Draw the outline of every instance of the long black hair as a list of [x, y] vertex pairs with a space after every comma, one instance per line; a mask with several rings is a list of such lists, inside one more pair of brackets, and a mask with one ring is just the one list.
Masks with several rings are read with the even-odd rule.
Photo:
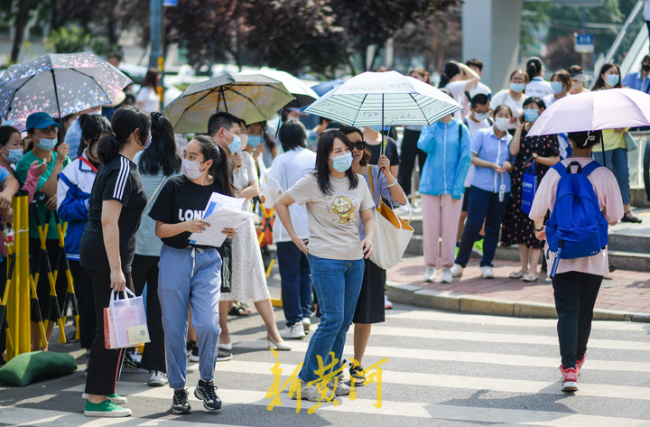
[[204, 135], [195, 135], [193, 139], [199, 143], [204, 160], [212, 160], [213, 162], [208, 173], [221, 185], [225, 195], [232, 196], [235, 189], [230, 179], [231, 174], [229, 164], [225, 150], [217, 144], [216, 144], [212, 138]]
[[450, 82], [452, 78], [459, 74], [461, 70], [457, 63], [449, 61], [444, 65], [443, 72], [441, 75], [439, 84], [438, 88], [443, 88]]
[[[339, 139], [352, 151], [352, 145], [346, 135], [337, 130], [327, 130], [320, 135], [318, 142], [317, 149], [316, 166], [313, 174], [317, 179], [319, 188], [324, 195], [330, 195], [333, 189], [330, 182], [329, 163], [329, 158], [333, 149], [335, 139]], [[356, 174], [349, 168], [345, 173], [350, 182], [350, 189], [356, 188], [359, 180]]]
[[82, 131], [82, 139], [85, 145], [89, 151], [97, 152], [97, 150], [91, 150], [99, 141], [101, 136], [111, 134], [112, 132], [111, 124], [106, 117], [99, 115], [84, 115], [86, 116], [83, 122]]
[[165, 176], [171, 175], [180, 171], [182, 160], [177, 151], [172, 125], [168, 118], [163, 114], [159, 112], [153, 112], [151, 115], [151, 123], [152, 143], [142, 154], [139, 161], [139, 166], [141, 173], [149, 175], [157, 175], [161, 168]]
[[97, 152], [99, 158], [102, 163], [108, 163], [118, 155], [121, 148], [127, 144], [129, 136], [137, 129], [139, 129], [138, 138], [141, 145], [144, 146], [148, 139], [151, 126], [151, 119], [149, 114], [136, 107], [130, 106], [119, 108], [113, 115], [111, 124], [113, 132], [101, 139]]
[[605, 82], [601, 76], [612, 68], [616, 69], [619, 76], [619, 80], [616, 86], [613, 86], [617, 88], [622, 88], [622, 79], [620, 69], [616, 64], [610, 63], [605, 63], [601, 68], [598, 74], [598, 76], [592, 90], [596, 90], [600, 89], [605, 88]]

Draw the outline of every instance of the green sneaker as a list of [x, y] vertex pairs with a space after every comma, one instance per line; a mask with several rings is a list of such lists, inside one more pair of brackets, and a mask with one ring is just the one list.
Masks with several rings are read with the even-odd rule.
[[[118, 405], [123, 405], [128, 403], [128, 402], [127, 398], [118, 394], [114, 393], [115, 394], [106, 395], [105, 398]], [[85, 391], [82, 395], [82, 399], [88, 400], [89, 396]]]
[[483, 244], [484, 240], [483, 239], [479, 239], [481, 240], [476, 241], [473, 245], [472, 251], [480, 256], [483, 256]]
[[119, 406], [109, 400], [105, 400], [101, 403], [95, 404], [87, 400], [85, 405], [84, 414], [85, 416], [94, 417], [124, 417], [131, 416], [132, 412], [130, 409]]

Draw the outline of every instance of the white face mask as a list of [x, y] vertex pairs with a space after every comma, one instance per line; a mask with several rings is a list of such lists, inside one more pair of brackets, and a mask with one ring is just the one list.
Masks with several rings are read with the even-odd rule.
[[474, 112], [474, 118], [478, 121], [480, 122], [485, 120], [489, 117], [489, 113], [480, 113]]
[[510, 123], [510, 118], [498, 117], [495, 120], [495, 124], [497, 128], [501, 131], [506, 131]]
[[198, 179], [203, 173], [200, 169], [200, 162], [196, 161], [192, 161], [187, 159], [182, 159], [182, 165], [181, 169], [183, 174], [190, 180]]

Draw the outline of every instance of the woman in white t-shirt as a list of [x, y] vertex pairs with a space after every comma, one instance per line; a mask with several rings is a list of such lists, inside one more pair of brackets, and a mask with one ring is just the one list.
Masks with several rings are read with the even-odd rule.
[[[480, 78], [479, 74], [465, 64], [450, 61], [445, 64], [439, 85], [439, 88], [444, 88], [448, 90], [452, 93], [453, 97], [459, 104], [464, 105], [465, 93], [470, 91], [480, 82]], [[463, 115], [463, 109], [454, 113], [454, 118], [462, 123]]]
[[[364, 179], [352, 171], [352, 145], [346, 135], [335, 129], [321, 134], [318, 143], [315, 171], [303, 177], [275, 202], [275, 210], [291, 239], [308, 258], [312, 275], [313, 286], [317, 295], [322, 316], [321, 321], [309, 344], [299, 378], [302, 382], [300, 395], [303, 400], [319, 401], [323, 388], [329, 394], [327, 387], [333, 387], [336, 396], [349, 395], [350, 387], [335, 379], [322, 386], [315, 384], [319, 378], [315, 371], [332, 364], [338, 372], [347, 332], [352, 321], [361, 287], [364, 271], [364, 259], [372, 255], [372, 243], [376, 226], [372, 210], [375, 204]], [[307, 243], [297, 235], [292, 223], [289, 206], [296, 202], [306, 207], [308, 220], [309, 238]], [[361, 241], [359, 230], [359, 218], [362, 222], [366, 237]]]
[[[512, 112], [512, 116], [511, 121], [507, 129], [509, 133], [513, 134], [516, 127], [516, 121], [523, 112], [523, 103], [527, 96], [523, 93], [528, 81], [528, 74], [522, 70], [515, 70], [510, 76], [510, 86], [508, 89], [504, 89], [495, 94], [492, 98], [491, 105], [496, 106], [503, 105], [507, 105]], [[491, 108], [491, 114], [494, 114], [494, 110]]]
[[542, 78], [544, 77], [545, 70], [540, 59], [536, 57], [531, 57], [526, 63], [526, 71], [529, 77], [529, 81], [524, 92], [527, 97], [537, 97], [542, 98], [553, 93], [550, 83]]
[[159, 80], [159, 74], [158, 70], [154, 68], [150, 68], [147, 72], [141, 84], [141, 88], [136, 98], [137, 107], [149, 113], [160, 111], [160, 100], [157, 89]]

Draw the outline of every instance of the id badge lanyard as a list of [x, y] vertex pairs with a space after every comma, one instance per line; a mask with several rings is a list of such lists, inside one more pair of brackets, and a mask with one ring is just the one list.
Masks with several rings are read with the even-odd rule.
[[[502, 171], [500, 174], [499, 172], [501, 185], [499, 187], [499, 202], [503, 202], [505, 197], [505, 187], [503, 175], [504, 174]], [[501, 151], [501, 140], [498, 141], [497, 157], [495, 163], [502, 167], [502, 163], [499, 163], [500, 159]], [[496, 186], [496, 176], [497, 172], [495, 172], [495, 188]]]

